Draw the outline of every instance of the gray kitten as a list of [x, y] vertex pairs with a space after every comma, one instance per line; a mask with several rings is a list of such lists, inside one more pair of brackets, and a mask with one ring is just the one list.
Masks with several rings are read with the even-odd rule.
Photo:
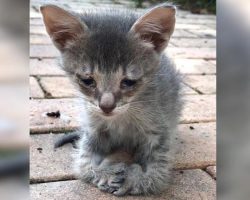
[[106, 191], [118, 196], [129, 194], [135, 195], [144, 194], [155, 194], [160, 192], [168, 185], [173, 162], [171, 158], [172, 153], [171, 140], [174, 134], [178, 121], [181, 105], [179, 94], [180, 80], [172, 62], [162, 53], [169, 41], [174, 29], [176, 8], [166, 3], [152, 9], [142, 16], [128, 10], [98, 10], [81, 14], [66, 11], [54, 5], [49, 5], [41, 7], [42, 12], [47, 31], [56, 47], [60, 50], [63, 68], [83, 95], [81, 112], [83, 120], [82, 125], [83, 129], [79, 144], [79, 149], [75, 161], [75, 167], [77, 174], [83, 181], [93, 183], [101, 190]]

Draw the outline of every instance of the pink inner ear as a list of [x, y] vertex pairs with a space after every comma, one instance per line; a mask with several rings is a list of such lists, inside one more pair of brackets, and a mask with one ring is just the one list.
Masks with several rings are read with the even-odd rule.
[[50, 5], [51, 6], [46, 6], [41, 8], [41, 12], [42, 12], [45, 25], [48, 33], [54, 42], [57, 47], [61, 50], [67, 46], [67, 44], [71, 43], [78, 38], [80, 34], [83, 34], [83, 25], [79, 22], [77, 18], [70, 13], [58, 7]]
[[133, 31], [136, 32], [143, 41], [151, 43], [154, 45], [156, 51], [161, 51], [166, 47], [169, 40], [173, 32], [175, 24], [175, 9], [174, 9], [170, 7], [159, 7], [152, 10], [143, 16], [136, 22], [132, 28]]

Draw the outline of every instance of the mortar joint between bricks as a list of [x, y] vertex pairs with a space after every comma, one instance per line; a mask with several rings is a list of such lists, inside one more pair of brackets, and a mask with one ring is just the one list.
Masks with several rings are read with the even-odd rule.
[[45, 98], [52, 98], [52, 96], [50, 92], [46, 91], [46, 90], [42, 84], [41, 81], [41, 77], [39, 76], [35, 76], [39, 85], [42, 90], [44, 94]]

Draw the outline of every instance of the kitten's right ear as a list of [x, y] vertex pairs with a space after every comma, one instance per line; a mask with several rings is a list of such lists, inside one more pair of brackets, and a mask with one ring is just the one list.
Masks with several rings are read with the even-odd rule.
[[85, 24], [81, 23], [77, 17], [65, 10], [61, 8], [54, 5], [45, 5], [47, 6], [42, 6], [40, 9], [43, 16], [44, 23], [46, 27], [46, 29], [49, 35], [57, 48], [62, 51], [64, 50], [72, 44], [78, 39], [83, 36], [86, 35], [87, 30], [87, 26]]
[[174, 30], [175, 24], [176, 7], [170, 4], [163, 4], [161, 5], [156, 7], [151, 10], [138, 19], [132, 27], [130, 31], [131, 34], [135, 35], [141, 39], [147, 46], [151, 46], [157, 51], [155, 52], [161, 53], [167, 45]]

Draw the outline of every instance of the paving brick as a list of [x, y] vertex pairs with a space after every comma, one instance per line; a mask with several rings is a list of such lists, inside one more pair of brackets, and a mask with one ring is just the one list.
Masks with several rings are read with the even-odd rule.
[[29, 82], [30, 80], [30, 97], [33, 98], [43, 98], [44, 96], [43, 92], [39, 85], [37, 81], [34, 77], [30, 77]]
[[52, 44], [52, 42], [50, 38], [48, 36], [44, 35], [30, 35], [30, 44]]
[[[204, 171], [200, 170], [186, 170], [181, 172], [175, 172], [173, 182], [169, 188], [159, 196], [127, 196], [122, 198], [128, 200], [176, 200], [185, 199], [192, 200], [203, 199], [216, 200], [216, 190], [215, 181], [210, 177]], [[30, 189], [31, 193], [31, 199], [36, 200], [50, 200], [59, 199], [64, 200], [68, 199], [81, 200], [87, 200], [91, 199], [98, 200], [117, 200], [121, 198], [105, 193], [102, 192], [90, 185], [81, 182], [77, 180], [72, 181], [66, 181], [47, 183], [31, 185]]]
[[[55, 142], [64, 134], [39, 134], [37, 135], [31, 135], [31, 141], [30, 156], [31, 154], [30, 177], [32, 182], [44, 182], [69, 179], [71, 177], [73, 177], [72, 162], [73, 162], [72, 155], [75, 152], [71, 144], [69, 144], [59, 148], [55, 151], [53, 147]], [[215, 123], [201, 123], [199, 124], [187, 124], [179, 125], [177, 134], [173, 143], [173, 145], [176, 149], [175, 162], [175, 169], [181, 169], [204, 168], [211, 165], [215, 165], [216, 155], [216, 140]]]
[[[78, 117], [78, 113], [77, 104], [75, 99], [44, 99], [42, 100], [31, 100], [30, 105], [30, 129], [31, 133], [38, 133], [59, 132], [72, 131], [79, 127], [79, 122], [77, 122]], [[45, 114], [48, 112], [54, 112], [58, 111], [59, 110], [61, 115], [60, 118], [55, 118], [49, 117]]]
[[186, 38], [195, 38], [196, 37], [197, 39], [197, 35], [193, 33], [191, 33], [185, 30], [180, 29], [176, 29], [174, 32], [172, 37], [175, 38], [181, 38], [179, 37]]
[[67, 77], [44, 77], [40, 79], [40, 82], [45, 91], [53, 97], [57, 98], [68, 97], [75, 97], [76, 95], [76, 89]]
[[30, 17], [31, 19], [35, 18], [39, 18], [42, 19], [42, 15], [41, 14], [37, 12], [31, 11], [30, 13]]
[[216, 159], [216, 123], [196, 123], [194, 124], [185, 124], [179, 125], [177, 134], [175, 138], [174, 145], [176, 147], [175, 166], [176, 170], [177, 169], [204, 168], [210, 165], [215, 165]]
[[216, 30], [217, 26], [216, 28], [216, 24], [209, 24], [205, 25], [210, 29], [212, 28], [212, 29]]
[[182, 123], [189, 123], [202, 122], [206, 122], [215, 121], [216, 119], [216, 96], [214, 95], [188, 95], [183, 97], [184, 99], [184, 107], [182, 113], [182, 115], [180, 121]]
[[188, 86], [183, 83], [182, 82], [181, 89], [182, 87], [182, 92], [181, 93], [185, 95], [190, 95], [199, 94], [197, 92]]
[[216, 20], [212, 19], [194, 19], [196, 20], [189, 18], [191, 19], [185, 18], [179, 18], [177, 17], [176, 23], [179, 24], [177, 23], [182, 24], [199, 24], [204, 25], [206, 26], [211, 24], [212, 25], [216, 24]]
[[210, 29], [206, 28], [204, 29], [193, 29], [191, 30], [190, 28], [189, 32], [196, 35], [196, 36], [200, 37], [209, 38], [207, 37], [214, 38], [216, 37], [216, 30], [211, 28]]
[[73, 178], [72, 166], [73, 158], [72, 156], [73, 150], [71, 145], [66, 145], [62, 148], [54, 149], [54, 144], [58, 138], [64, 134], [53, 135], [55, 134], [45, 134], [43, 135], [32, 135], [30, 142], [30, 178], [31, 182], [37, 182], [52, 181], [69, 179]]
[[41, 59], [43, 60], [35, 59], [30, 59], [30, 75], [39, 76], [45, 76], [60, 75], [65, 75], [65, 73], [59, 67], [56, 59]]
[[40, 26], [44, 25], [42, 18], [31, 18], [30, 21], [30, 26]]
[[210, 166], [206, 168], [207, 173], [209, 173], [212, 177], [212, 178], [216, 179], [217, 178], [216, 175], [216, 166]]
[[30, 45], [30, 57], [33, 58], [51, 58], [58, 57], [59, 55], [59, 51], [52, 45]]
[[202, 59], [174, 59], [176, 66], [177, 69], [183, 74], [187, 74], [194, 75], [198, 74], [202, 75], [209, 74], [215, 74], [216, 72], [216, 67], [212, 65], [213, 64], [209, 62]]
[[41, 25], [43, 26], [32, 26], [31, 24], [30, 29], [30, 34], [46, 35], [47, 35], [46, 29], [45, 26]]
[[189, 12], [185, 17], [185, 18], [189, 19], [193, 19], [194, 21], [197, 20], [206, 19], [207, 21], [207, 19], [216, 21], [216, 15], [209, 14], [211, 15], [205, 14], [193, 14]]
[[216, 60], [209, 60], [209, 62], [213, 64], [215, 67], [216, 65]]
[[201, 92], [203, 94], [215, 94], [216, 92], [216, 76], [214, 75], [207, 75], [203, 76], [195, 75], [188, 75], [190, 76], [185, 76], [184, 81], [186, 84], [195, 90]]
[[215, 59], [216, 57], [216, 49], [212, 48], [180, 48], [174, 47], [172, 48], [168, 48], [164, 51], [167, 53], [175, 59], [177, 58], [181, 58], [198, 59]]
[[206, 26], [201, 24], [195, 24], [189, 23], [191, 24], [185, 23], [180, 23], [177, 18], [177, 22], [175, 26], [175, 29], [188, 29], [188, 30], [192, 29], [190, 30], [195, 29], [202, 29], [206, 28]]
[[174, 38], [172, 39], [171, 40], [171, 41], [175, 46], [180, 47], [199, 47], [199, 48], [203, 47], [207, 47], [211, 48], [211, 47], [215, 48], [216, 46], [216, 41], [215, 39], [201, 38], [194, 38], [190, 39], [189, 37], [189, 39], [185, 38], [177, 38], [179, 39]]

